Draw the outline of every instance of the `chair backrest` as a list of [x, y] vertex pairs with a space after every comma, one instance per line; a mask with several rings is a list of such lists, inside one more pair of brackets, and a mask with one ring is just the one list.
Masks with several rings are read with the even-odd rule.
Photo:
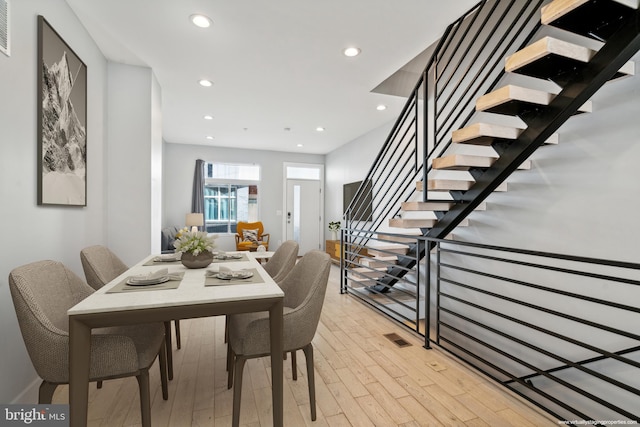
[[239, 235], [241, 240], [243, 239], [243, 230], [258, 230], [257, 237], [259, 238], [264, 232], [264, 227], [262, 222], [258, 221], [259, 222], [238, 222], [236, 230], [238, 235]]
[[282, 244], [264, 266], [264, 268], [271, 277], [278, 283], [285, 278], [295, 265], [299, 249], [299, 246], [297, 242], [292, 240], [288, 240], [283, 243]]
[[18, 321], [27, 350], [36, 371], [41, 378], [52, 383], [64, 383], [68, 381], [68, 357], [69, 351], [67, 310], [94, 292], [84, 281], [61, 263], [53, 261], [40, 261], [13, 269], [9, 275], [9, 285]]
[[81, 250], [80, 256], [85, 276], [88, 284], [93, 288], [97, 290], [127, 270], [128, 268], [114, 253], [105, 246], [95, 245]]
[[285, 312], [285, 347], [290, 349], [301, 348], [311, 342], [316, 331], [325, 297], [331, 264], [331, 260], [328, 254], [317, 249], [306, 253], [280, 284], [285, 294], [284, 300]]

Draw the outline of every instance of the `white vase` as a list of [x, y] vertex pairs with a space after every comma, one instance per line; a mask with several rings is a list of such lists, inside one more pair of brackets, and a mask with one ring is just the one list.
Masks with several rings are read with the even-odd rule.
[[331, 230], [332, 236], [332, 240], [338, 240], [338, 232], [335, 230]]

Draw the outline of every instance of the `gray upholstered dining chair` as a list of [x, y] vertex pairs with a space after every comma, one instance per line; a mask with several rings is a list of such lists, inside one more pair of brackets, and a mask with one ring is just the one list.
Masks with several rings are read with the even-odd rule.
[[[268, 274], [272, 277], [277, 284], [285, 278], [292, 269], [296, 262], [299, 249], [299, 245], [296, 241], [288, 240], [281, 244], [270, 259], [263, 267]], [[232, 370], [232, 359], [230, 346], [227, 347], [227, 371]], [[224, 342], [228, 343], [228, 315], [225, 322], [225, 333]], [[291, 352], [292, 367], [296, 366], [296, 352]], [[297, 370], [293, 369], [294, 380], [297, 379]], [[283, 357], [286, 359], [286, 352]]]
[[263, 266], [269, 275], [278, 283], [283, 280], [292, 269], [296, 262], [299, 250], [299, 246], [297, 242], [292, 240], [284, 241], [270, 259]]
[[[118, 258], [116, 254], [106, 247], [101, 245], [94, 245], [81, 250], [80, 255], [82, 265], [87, 283], [93, 288], [97, 290], [124, 272], [128, 269], [127, 265]], [[173, 370], [171, 336], [170, 322], [165, 322], [165, 333], [167, 345], [168, 369], [169, 379], [173, 379]], [[177, 349], [181, 349], [179, 321], [175, 319], [174, 323]]]
[[[324, 300], [331, 263], [329, 255], [315, 249], [304, 255], [283, 281], [279, 283], [285, 294], [284, 307], [283, 339], [285, 352], [303, 350], [306, 358], [309, 394], [312, 420], [316, 420], [315, 384], [312, 340], [316, 332]], [[233, 398], [233, 414], [232, 425], [238, 425], [239, 421], [243, 369], [247, 359], [270, 355], [269, 315], [264, 312], [229, 315], [229, 342], [234, 368], [228, 371], [228, 388], [234, 387]]]
[[[39, 404], [50, 404], [57, 385], [69, 383], [69, 339], [67, 310], [96, 291], [61, 263], [53, 261], [39, 261], [16, 268], [9, 274], [9, 285], [19, 325], [27, 351], [35, 369], [42, 380], [39, 390]], [[142, 425], [147, 427], [151, 426], [149, 378], [149, 369], [159, 355], [163, 399], [168, 400], [164, 330], [161, 323], [93, 329], [91, 338], [90, 382], [123, 377], [136, 376], [139, 385]]]

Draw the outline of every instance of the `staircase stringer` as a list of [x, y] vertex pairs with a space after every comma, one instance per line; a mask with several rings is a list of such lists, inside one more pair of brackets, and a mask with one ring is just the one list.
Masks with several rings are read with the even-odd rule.
[[[458, 203], [441, 218], [424, 236], [443, 239], [450, 233], [527, 159], [555, 132], [627, 62], [640, 50], [640, 11], [636, 11], [623, 27], [609, 38], [607, 42], [594, 56], [584, 69], [569, 79], [562, 90], [547, 107], [534, 116], [526, 118], [527, 127], [515, 141], [511, 143], [494, 164], [478, 177], [475, 184], [460, 196]], [[407, 273], [407, 269], [414, 268], [417, 259], [422, 259], [434, 244], [430, 242], [429, 246], [414, 244], [410, 246], [407, 256], [398, 262], [397, 267], [389, 267], [387, 274], [380, 284], [372, 287], [374, 291], [385, 292]]]

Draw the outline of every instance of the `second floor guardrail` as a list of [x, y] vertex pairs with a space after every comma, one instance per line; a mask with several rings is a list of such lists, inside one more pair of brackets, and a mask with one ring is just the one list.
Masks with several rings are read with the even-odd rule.
[[[370, 238], [378, 241], [391, 242], [405, 239], [406, 243], [434, 248], [390, 292], [383, 294], [364, 289], [363, 281], [382, 281], [384, 272], [368, 262], [374, 258], [362, 251], [354, 252], [348, 247], [353, 265], [344, 275], [341, 290], [359, 297], [410, 329], [425, 336], [425, 346], [437, 345], [561, 420], [620, 420], [623, 424], [640, 421], [640, 284], [640, 264], [429, 238], [401, 236], [386, 233]], [[401, 258], [402, 254], [387, 252], [389, 264], [394, 256]]]

